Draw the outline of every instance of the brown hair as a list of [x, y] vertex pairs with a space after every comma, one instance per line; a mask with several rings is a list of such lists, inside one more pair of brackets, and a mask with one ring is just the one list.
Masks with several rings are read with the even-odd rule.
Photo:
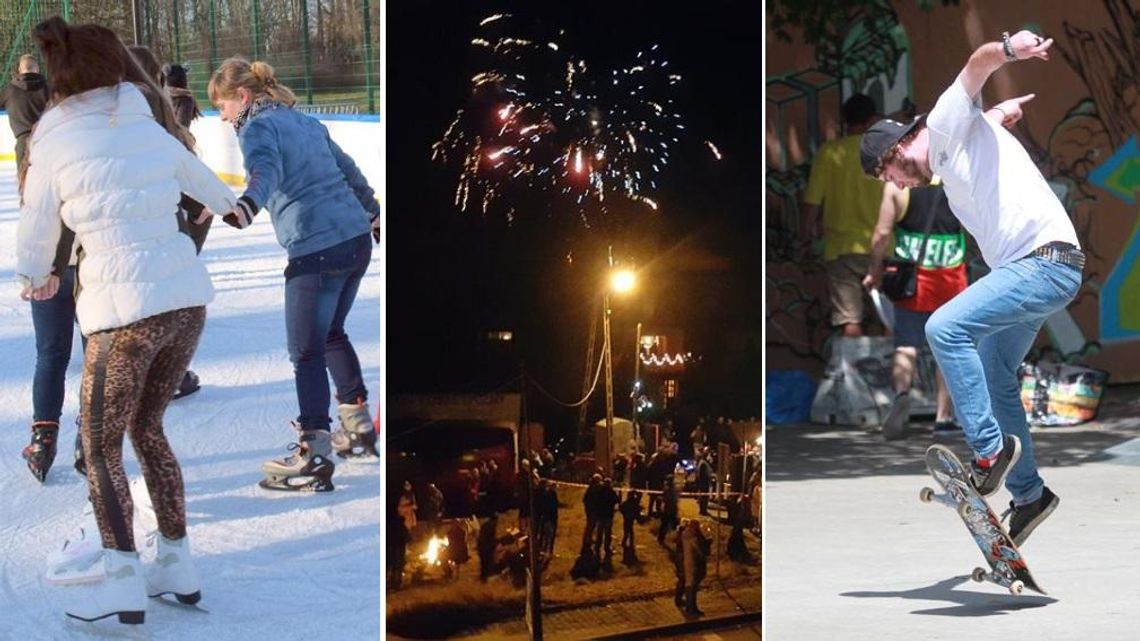
[[132, 45], [127, 48], [142, 69], [153, 78], [157, 85], [161, 83], [162, 72], [160, 64], [153, 53], [148, 47], [141, 45]]
[[[196, 142], [190, 131], [178, 122], [168, 94], [159, 85], [158, 75], [161, 71], [155, 58], [148, 48], [140, 46], [127, 47], [120, 42], [120, 46], [126, 54], [127, 62], [123, 79], [134, 84], [145, 97], [157, 123], [193, 153]], [[151, 64], [158, 71], [152, 72], [150, 68]]]
[[220, 99], [230, 99], [236, 96], [238, 88], [246, 88], [255, 99], [265, 96], [291, 107], [297, 102], [296, 96], [290, 89], [277, 81], [274, 70], [269, 64], [261, 61], [250, 62], [239, 56], [224, 61], [211, 77], [207, 89], [210, 100], [215, 103]]
[[124, 78], [126, 63], [121, 53], [126, 50], [113, 31], [99, 25], [87, 24], [70, 26], [61, 18], [56, 16], [36, 25], [32, 32], [42, 52], [49, 85], [54, 97], [59, 100], [97, 88], [116, 86]]

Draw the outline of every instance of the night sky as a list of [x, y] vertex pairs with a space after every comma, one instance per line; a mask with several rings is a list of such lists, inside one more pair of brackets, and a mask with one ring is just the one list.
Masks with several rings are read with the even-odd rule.
[[[761, 394], [762, 312], [761, 242], [762, 136], [762, 9], [760, 3], [706, 1], [674, 5], [658, 2], [535, 2], [519, 3], [411, 1], [388, 3], [387, 88], [387, 377], [390, 393], [457, 391], [488, 392], [512, 383], [524, 363], [528, 374], [564, 401], [580, 397], [593, 303], [599, 298], [607, 244], [620, 259], [636, 261], [641, 283], [629, 300], [615, 300], [613, 316], [616, 414], [627, 416], [636, 323], [684, 331], [685, 349], [703, 357], [681, 380], [684, 412], [734, 416], [759, 415]], [[548, 30], [564, 29], [563, 47], [598, 70], [627, 66], [637, 52], [658, 43], [673, 72], [683, 75], [675, 104], [693, 138], [676, 147], [652, 197], [662, 205], [658, 213], [627, 206], [591, 229], [584, 228], [573, 210], [543, 197], [521, 198], [513, 225], [495, 211], [484, 217], [477, 207], [461, 213], [453, 203], [457, 172], [431, 160], [431, 144], [439, 139], [470, 93], [470, 79], [485, 59], [470, 44], [481, 18], [504, 12]], [[558, 408], [531, 387], [527, 407], [556, 437], [573, 426], [577, 412]], [[486, 330], [513, 330], [516, 339], [510, 347], [481, 340]], [[601, 384], [589, 411], [592, 421], [604, 415]], [[719, 163], [700, 142], [711, 139], [725, 157]]]

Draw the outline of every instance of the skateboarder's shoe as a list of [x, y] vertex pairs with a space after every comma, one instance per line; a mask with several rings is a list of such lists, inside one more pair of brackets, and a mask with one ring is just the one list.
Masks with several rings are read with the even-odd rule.
[[1041, 497], [1037, 501], [1017, 507], [1011, 500], [1009, 509], [1003, 515], [1003, 520], [1006, 514], [1010, 515], [1009, 520], [1009, 534], [1016, 545], [1020, 547], [1036, 527], [1048, 517], [1059, 506], [1059, 497], [1052, 492], [1048, 487], [1044, 487]]
[[963, 434], [961, 427], [957, 424], [955, 420], [951, 419], [944, 421], [936, 421], [934, 425], [932, 435], [936, 438], [942, 438], [957, 437]]
[[998, 491], [1002, 485], [1008, 473], [1016, 463], [1021, 453], [1021, 447], [1019, 439], [1012, 435], [1003, 435], [1003, 448], [995, 458], [985, 461], [975, 460], [971, 462], [971, 469], [970, 478], [976, 490], [984, 497], [990, 496]]
[[896, 440], [904, 437], [907, 423], [909, 419], [911, 403], [910, 392], [899, 392], [893, 401], [881, 428], [883, 437], [888, 440]]

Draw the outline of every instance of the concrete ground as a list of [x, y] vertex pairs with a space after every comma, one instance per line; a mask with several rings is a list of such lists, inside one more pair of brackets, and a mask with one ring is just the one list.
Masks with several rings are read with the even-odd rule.
[[[1140, 638], [1140, 399], [1135, 389], [1107, 394], [1100, 421], [1075, 428], [1045, 428], [1034, 432], [1042, 476], [1061, 499], [1059, 509], [1036, 530], [1021, 549], [1036, 580], [1048, 593], [1047, 597], [1028, 591], [1016, 598], [997, 585], [972, 583], [968, 573], [986, 562], [955, 512], [941, 505], [920, 503], [919, 488], [936, 485], [922, 464], [922, 453], [933, 440], [929, 425], [911, 427], [906, 440], [887, 443], [878, 435], [845, 428], [803, 425], [769, 427], [766, 438], [765, 537], [765, 636], [774, 640], [960, 640], [976, 634], [988, 639], [1112, 640]], [[989, 501], [1000, 515], [1010, 498], [1003, 489]], [[944, 439], [962, 458], [968, 454], [963, 438]]]
[[[638, 639], [655, 637], [655, 632], [681, 635], [676, 638], [700, 638], [703, 633], [699, 631], [718, 627], [719, 623], [738, 624], [742, 618], [758, 619], [761, 606], [761, 585], [750, 581], [720, 582], [715, 580], [703, 582], [697, 604], [705, 615], [698, 618], [689, 618], [683, 615], [674, 604], [671, 595], [628, 601], [620, 601], [605, 605], [579, 608], [567, 608], [543, 615], [544, 638], [554, 641], [580, 641], [586, 639]], [[470, 641], [524, 641], [529, 638], [524, 620], [492, 625], [476, 635], [462, 637]]]

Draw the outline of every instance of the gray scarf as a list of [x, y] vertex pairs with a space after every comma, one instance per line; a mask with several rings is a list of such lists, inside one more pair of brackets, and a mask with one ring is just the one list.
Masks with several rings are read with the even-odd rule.
[[236, 132], [240, 132], [247, 122], [262, 111], [285, 107], [287, 106], [268, 97], [260, 97], [244, 107], [235, 118], [232, 123]]

